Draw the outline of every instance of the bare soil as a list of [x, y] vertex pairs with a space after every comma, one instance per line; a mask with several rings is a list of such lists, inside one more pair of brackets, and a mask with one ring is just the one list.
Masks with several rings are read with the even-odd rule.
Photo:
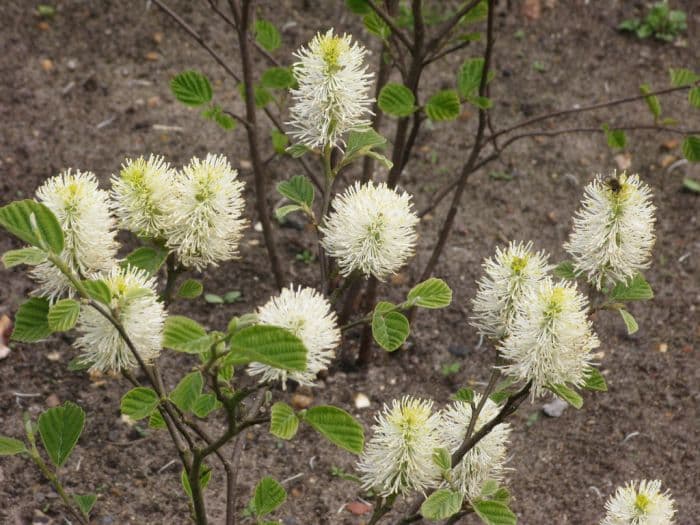
[[[630, 137], [631, 167], [654, 187], [658, 216], [658, 244], [648, 278], [657, 294], [653, 301], [632, 306], [641, 329], [628, 337], [620, 320], [607, 312], [595, 320], [602, 342], [599, 360], [611, 390], [604, 394], [585, 394], [585, 407], [551, 419], [541, 413], [542, 400], [525, 404], [514, 418], [508, 483], [520, 524], [595, 524], [601, 519], [606, 496], [628, 479], [660, 478], [677, 500], [679, 525], [697, 525], [700, 514], [700, 235], [700, 196], [680, 190], [684, 167], [667, 173], [665, 155], [680, 158], [679, 146], [664, 152], [662, 145], [676, 136], [641, 132]], [[4, 0], [0, 6], [1, 75], [0, 205], [32, 194], [42, 181], [68, 167], [96, 172], [105, 185], [125, 157], [158, 152], [177, 164], [210, 151], [226, 153], [248, 183], [249, 215], [255, 223], [247, 148], [242, 129], [226, 134], [176, 102], [168, 91], [169, 78], [186, 69], [201, 69], [214, 79], [216, 95], [225, 106], [241, 109], [236, 88], [207, 55], [149, 2], [57, 0], [57, 15], [45, 21], [34, 15], [35, 2]], [[379, 352], [368, 373], [336, 371], [311, 392], [316, 404], [334, 403], [349, 410], [368, 426], [383, 403], [405, 394], [431, 397], [441, 406], [460, 385], [484, 386], [494, 351], [479, 342], [467, 319], [482, 259], [507, 239], [532, 240], [558, 260], [565, 258], [561, 248], [586, 181], [616, 165], [601, 136], [569, 135], [550, 139], [522, 141], [504, 154], [502, 163], [489, 166], [470, 179], [450, 242], [436, 272], [454, 288], [454, 304], [448, 309], [418, 315], [409, 347], [394, 358]], [[522, 17], [520, 1], [499, 6], [493, 92], [497, 128], [546, 111], [637, 93], [640, 82], [668, 86], [668, 66], [698, 68], [699, 5], [693, 0], [671, 2], [689, 14], [685, 47], [638, 40], [616, 32], [617, 23], [636, 14], [642, 2], [556, 0], [535, 21]], [[61, 472], [69, 488], [99, 493], [93, 523], [181, 524], [189, 521], [173, 447], [162, 435], [128, 427], [120, 420], [119, 399], [128, 388], [126, 381], [68, 372], [66, 365], [74, 354], [67, 334], [32, 346], [16, 344], [0, 365], [0, 433], [20, 437], [23, 411], [35, 415], [57, 401], [72, 400], [85, 408], [89, 421], [74, 455]], [[286, 525], [363, 523], [367, 518], [344, 511], [344, 505], [358, 499], [358, 486], [330, 475], [333, 466], [352, 473], [354, 458], [303, 429], [292, 442], [277, 441], [263, 428], [248, 432], [240, 468], [241, 512], [256, 482], [265, 474], [285, 481], [290, 498], [276, 515]], [[250, 227], [243, 242], [243, 259], [203, 273], [207, 292], [242, 291], [242, 303], [212, 306], [199, 299], [173, 307], [213, 328], [263, 303], [274, 292], [260, 233]], [[473, 112], [458, 121], [424, 128], [402, 182], [421, 208], [461, 167], [476, 119]], [[26, 459], [4, 457], [0, 463], [0, 523], [63, 523], [64, 512], [57, 497]], [[377, 52], [377, 43], [338, 2], [314, 0], [260, 1], [259, 14], [283, 28], [284, 50], [296, 49], [318, 30], [331, 27], [350, 32]], [[207, 3], [173, 0], [169, 2], [237, 68], [235, 41], [225, 24], [207, 11]], [[446, 212], [444, 204], [420, 224], [420, 250], [400, 280], [381, 286], [380, 297], [401, 298], [427, 261], [437, 228]], [[277, 230], [289, 282], [312, 284], [316, 268], [294, 258], [301, 250], [314, 248], [309, 232]], [[21, 270], [0, 270], [0, 314], [13, 315], [33, 286]], [[459, 61], [479, 53], [476, 47], [434, 67], [424, 78], [425, 92], [452, 85]], [[598, 120], [574, 119], [570, 125], [596, 125], [603, 121], [651, 122], [643, 103], [603, 113]], [[678, 116], [689, 128], [700, 128], [700, 112], [690, 113], [681, 95], [661, 100], [665, 114]], [[213, 524], [223, 522], [223, 479], [216, 473], [207, 494]], [[170, 387], [192, 364], [186, 356], [167, 355], [162, 360]], [[271, 165], [276, 181], [298, 173], [291, 160], [274, 160]], [[352, 397], [360, 391], [371, 397], [370, 409], [355, 410]], [[5, 233], [0, 234], [0, 253], [20, 245]], [[459, 373], [445, 377], [442, 366], [458, 361]], [[507, 181], [488, 176], [495, 170], [513, 176]], [[466, 357], [455, 357], [448, 348], [464, 349]], [[291, 63], [290, 52], [281, 51], [280, 60]]]

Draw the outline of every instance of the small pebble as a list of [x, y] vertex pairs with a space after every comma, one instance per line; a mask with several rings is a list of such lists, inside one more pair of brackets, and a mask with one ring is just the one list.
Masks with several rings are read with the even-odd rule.
[[292, 396], [291, 403], [296, 409], [304, 409], [309, 407], [313, 401], [313, 397], [302, 394], [296, 393]]
[[356, 408], [361, 409], [370, 407], [371, 402], [370, 401], [370, 400], [365, 394], [361, 393], [357, 393], [354, 397], [354, 401]]
[[555, 418], [559, 418], [568, 407], [568, 403], [558, 398], [555, 398], [550, 402], [543, 405], [543, 411], [547, 416]]
[[459, 357], [463, 357], [467, 356], [469, 351], [467, 347], [463, 345], [452, 345], [448, 346], [448, 352], [453, 355]]

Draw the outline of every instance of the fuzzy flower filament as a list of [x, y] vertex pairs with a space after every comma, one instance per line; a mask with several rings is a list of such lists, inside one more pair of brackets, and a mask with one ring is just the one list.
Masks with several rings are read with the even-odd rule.
[[669, 492], [661, 492], [661, 482], [657, 480], [649, 481], [630, 481], [623, 487], [618, 487], [617, 491], [608, 500], [605, 505], [606, 515], [599, 525], [673, 525], [675, 512], [674, 503]]
[[413, 210], [408, 193], [400, 194], [383, 183], [376, 185], [370, 181], [364, 185], [357, 182], [332, 201], [334, 211], [327, 216], [321, 229], [323, 235], [322, 244], [327, 253], [336, 259], [342, 275], [347, 276], [356, 270], [367, 276], [372, 275], [381, 280], [398, 271], [414, 253], [417, 236], [415, 229], [418, 219]]
[[344, 135], [351, 131], [366, 128], [371, 124], [368, 118], [371, 114], [370, 105], [374, 100], [368, 95], [373, 74], [367, 72], [367, 67], [364, 63], [364, 58], [367, 52], [365, 48], [351, 39], [349, 35], [337, 36], [332, 29], [324, 34], [317, 34], [307, 47], [303, 47], [294, 55], [299, 59], [292, 68], [299, 87], [291, 91], [293, 103], [290, 109], [292, 130], [289, 134], [300, 143], [310, 148], [320, 148], [342, 144]]
[[[110, 306], [142, 359], [147, 363], [152, 362], [161, 352], [163, 327], [166, 315], [163, 304], [159, 301], [155, 291], [156, 281], [144, 271], [131, 266], [127, 269], [116, 267], [103, 279], [109, 289], [112, 297]], [[75, 347], [82, 351], [81, 362], [91, 365], [91, 370], [98, 370], [104, 372], [115, 372], [136, 367], [138, 362], [119, 332], [106, 317], [90, 306], [83, 306], [81, 310], [76, 330], [82, 335], [75, 341]]]
[[654, 228], [655, 222], [655, 207], [651, 201], [652, 194], [649, 186], [642, 182], [637, 175], [614, 174], [607, 182], [600, 175], [586, 187], [582, 207], [575, 216], [573, 230], [569, 240], [564, 247], [572, 257], [576, 269], [586, 275], [590, 282], [600, 289], [606, 284], [613, 284], [627, 281], [639, 271], [648, 267], [655, 240]]
[[[64, 249], [60, 256], [70, 270], [83, 278], [87, 278], [99, 272], [110, 270], [116, 263], [115, 259], [117, 248], [115, 237], [115, 222], [111, 214], [109, 197], [108, 193], [98, 188], [98, 182], [94, 174], [87, 172], [73, 171], [69, 169], [46, 181], [36, 192], [37, 199], [49, 208], [57, 218], [64, 235]], [[36, 266], [31, 272], [32, 277], [40, 284], [34, 293], [48, 298], [52, 301], [67, 293], [74, 294], [68, 278], [50, 262], [45, 262]]]
[[142, 157], [135, 159], [127, 159], [123, 165], [118, 176], [112, 178], [112, 196], [116, 205], [115, 213], [121, 227], [147, 238], [163, 238], [169, 222], [168, 208], [173, 208], [177, 206], [177, 197], [174, 186], [175, 178], [175, 172], [162, 157], [150, 155], [147, 160]]
[[529, 289], [519, 303], [509, 334], [499, 346], [500, 353], [510, 363], [503, 367], [504, 371], [518, 380], [533, 381], [533, 396], [540, 395], [548, 385], [571, 384], [578, 387], [585, 383], [585, 373], [590, 363], [590, 352], [599, 346], [599, 341], [588, 318], [588, 302], [573, 284], [563, 281], [555, 284], [549, 276], [537, 285]]
[[540, 282], [547, 274], [550, 268], [548, 257], [543, 251], [534, 252], [532, 242], [526, 244], [512, 241], [506, 249], [497, 248], [495, 256], [484, 261], [484, 274], [478, 283], [478, 291], [473, 303], [472, 325], [483, 335], [495, 339], [499, 339], [507, 335], [516, 312], [516, 306], [528, 289]]
[[[501, 480], [507, 451], [507, 442], [512, 427], [508, 424], [499, 424], [473, 447], [452, 470], [452, 481], [465, 497], [472, 500], [479, 497], [485, 482], [489, 480]], [[441, 437], [450, 453], [457, 451], [464, 441], [468, 427], [472, 417], [472, 409], [470, 404], [461, 401], [457, 401], [448, 406], [443, 412], [440, 433]], [[499, 406], [491, 400], [487, 399], [478, 417], [473, 431], [477, 433], [482, 426], [497, 416], [500, 410]], [[476, 406], [480, 403], [481, 396], [477, 394], [474, 401]]]
[[166, 228], [167, 245], [174, 250], [180, 262], [185, 266], [201, 270], [208, 265], [214, 265], [237, 257], [237, 251], [245, 221], [241, 216], [245, 203], [242, 195], [244, 183], [237, 179], [237, 173], [223, 155], [208, 154], [204, 161], [194, 157], [175, 179], [175, 190], [177, 199], [167, 203], [168, 221]]
[[442, 446], [440, 439], [440, 414], [432, 412], [432, 401], [423, 400], [407, 396], [399, 400], [394, 400], [391, 407], [385, 405], [383, 412], [377, 415], [372, 437], [367, 444], [358, 464], [358, 468], [364, 489], [373, 489], [384, 497], [397, 494], [405, 494], [415, 491], [423, 492], [429, 488], [437, 486], [441, 478], [441, 471], [432, 458], [435, 449]]
[[294, 371], [290, 372], [259, 363], [253, 363], [247, 368], [250, 375], [262, 375], [261, 382], [281, 381], [284, 389], [287, 378], [304, 385], [313, 385], [318, 372], [326, 368], [335, 355], [334, 350], [340, 342], [341, 335], [337, 323], [336, 315], [330, 304], [321, 294], [310, 288], [295, 288], [291, 286], [282, 290], [280, 295], [269, 300], [258, 312], [258, 319], [261, 324], [277, 326], [287, 329], [300, 339], [307, 350], [307, 366], [304, 372]]

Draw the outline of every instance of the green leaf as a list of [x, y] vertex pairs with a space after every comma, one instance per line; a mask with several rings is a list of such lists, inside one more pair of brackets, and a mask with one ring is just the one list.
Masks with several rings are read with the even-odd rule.
[[305, 209], [300, 206], [295, 204], [285, 205], [280, 207], [275, 210], [275, 216], [279, 222], [281, 221], [290, 213], [298, 211], [302, 211]]
[[612, 149], [620, 149], [625, 147], [626, 143], [626, 133], [622, 130], [610, 130], [608, 124], [603, 124], [602, 128], [605, 134], [608, 146]]
[[178, 408], [184, 412], [192, 411], [193, 406], [202, 393], [204, 383], [202, 375], [198, 370], [185, 376], [178, 384], [174, 390], [170, 393], [169, 398]]
[[188, 279], [181, 285], [176, 295], [181, 298], [192, 299], [197, 297], [201, 295], [203, 291], [203, 287], [201, 283], [194, 279]]
[[611, 292], [610, 297], [614, 301], [627, 301], [648, 300], [653, 298], [654, 294], [652, 288], [641, 273], [637, 273], [629, 282], [621, 282], [616, 285]]
[[388, 83], [381, 90], [377, 101], [379, 108], [385, 113], [399, 117], [407, 117], [416, 111], [415, 103], [415, 96], [406, 86], [396, 83]]
[[232, 304], [236, 302], [241, 298], [242, 294], [240, 291], [236, 290], [232, 290], [224, 294], [223, 301], [224, 299], [224, 303], [228, 304]]
[[80, 311], [80, 303], [71, 299], [63, 299], [51, 306], [47, 316], [49, 328], [53, 331], [58, 332], [64, 332], [73, 328], [77, 322]]
[[439, 489], [434, 492], [425, 500], [421, 506], [420, 511], [423, 517], [434, 521], [447, 519], [460, 511], [463, 501], [463, 495], [459, 492], [448, 489]]
[[436, 448], [433, 453], [433, 462], [443, 471], [447, 471], [451, 469], [451, 455], [446, 448], [440, 447], [442, 448]]
[[606, 382], [603, 376], [597, 368], [590, 366], [586, 369], [585, 376], [585, 381], [584, 386], [587, 390], [596, 391], [606, 392], [608, 389]]
[[372, 333], [375, 340], [381, 347], [387, 351], [392, 352], [398, 349], [403, 343], [409, 335], [410, 327], [408, 319], [402, 314], [396, 310], [393, 304], [386, 302], [379, 302], [375, 308], [372, 320]]
[[182, 316], [169, 316], [165, 322], [163, 334], [163, 344], [165, 347], [176, 351], [188, 353], [200, 353], [208, 350], [212, 343], [212, 337], [208, 335], [203, 327], [195, 321], [189, 318]]
[[213, 105], [202, 111], [202, 116], [207, 119], [211, 120], [218, 124], [223, 130], [233, 130], [236, 126], [236, 120], [229, 114], [224, 111], [223, 108], [218, 105]]
[[211, 85], [207, 77], [199, 72], [190, 70], [177, 75], [170, 81], [170, 88], [176, 99], [186, 105], [194, 107], [202, 105], [211, 101], [213, 96]]
[[389, 26], [378, 16], [376, 12], [372, 11], [370, 13], [364, 16], [363, 21], [366, 28], [369, 32], [385, 40], [391, 35], [391, 30]]
[[500, 487], [492, 494], [491, 498], [493, 501], [497, 501], [505, 505], [508, 505], [510, 498], [510, 494], [507, 488], [504, 487]]
[[159, 411], [153, 411], [149, 418], [148, 427], [155, 429], [165, 429], [167, 426], [162, 416]]
[[370, 128], [370, 129], [359, 131], [350, 131], [348, 138], [347, 147], [345, 153], [345, 160], [349, 160], [357, 156], [366, 155], [375, 147], [384, 146], [387, 142], [386, 138]]
[[683, 187], [695, 193], [700, 193], [700, 182], [697, 181], [688, 177], [687, 177], [683, 179]]
[[71, 402], [65, 402], [62, 406], [48, 409], [39, 416], [38, 427], [42, 442], [51, 460], [56, 467], [61, 467], [67, 460], [74, 448], [82, 432], [86, 415], [81, 407]]
[[273, 512], [283, 504], [287, 496], [285, 489], [274, 479], [270, 477], [263, 477], [256, 486], [252, 502], [255, 514], [258, 518], [262, 517]]
[[147, 271], [149, 274], [154, 275], [164, 263], [168, 255], [168, 251], [160, 248], [146, 247], [140, 247], [127, 255], [125, 263], [128, 265]]
[[102, 280], [85, 280], [81, 283], [91, 298], [104, 304], [109, 305], [112, 299], [111, 292], [107, 284]]
[[425, 111], [428, 117], [433, 121], [448, 121], [456, 119], [460, 113], [460, 100], [456, 90], [443, 90], [432, 96], [427, 102], [425, 107]]
[[[657, 96], [646, 96], [645, 100], [650, 111], [656, 120], [660, 119], [661, 113], [661, 106], [659, 100]], [[647, 95], [652, 92], [651, 87], [647, 84], [642, 84], [640, 87], [640, 91], [642, 95]]]
[[291, 157], [295, 158], [299, 158], [312, 150], [308, 147], [302, 144], [294, 144], [286, 148], [285, 152], [291, 156]]
[[639, 328], [638, 324], [632, 314], [623, 308], [619, 308], [618, 310], [624, 322], [627, 329], [629, 336], [637, 332]]
[[669, 73], [672, 85], [676, 87], [687, 86], [691, 85], [695, 83], [700, 80], [700, 76], [690, 70], [682, 68], [670, 68]]
[[462, 99], [468, 99], [475, 95], [476, 90], [479, 88], [484, 66], [484, 58], [473, 58], [465, 61], [458, 72], [457, 77], [457, 86], [459, 94]]
[[472, 506], [475, 512], [486, 525], [516, 525], [517, 519], [516, 515], [503, 503], [498, 501], [484, 500], [472, 502]]
[[47, 299], [35, 297], [31, 298], [21, 305], [17, 312], [15, 317], [14, 328], [11, 338], [12, 340], [22, 342], [34, 342], [42, 340], [49, 336], [52, 332], [48, 322], [48, 315], [50, 307], [50, 303]]
[[275, 26], [271, 23], [262, 19], [258, 19], [255, 23], [254, 30], [256, 42], [270, 52], [274, 51], [280, 47], [281, 43], [281, 35]]
[[279, 327], [266, 325], [255, 325], [240, 330], [231, 336], [231, 348], [233, 353], [237, 355], [237, 363], [242, 363], [254, 361], [276, 368], [293, 371], [306, 371], [306, 362], [307, 351], [300, 339], [287, 330]]
[[474, 403], [475, 395], [473, 390], [469, 388], [461, 388], [452, 396], [454, 400], [469, 403]]
[[700, 109], [700, 87], [695, 87], [690, 89], [688, 95], [688, 99], [690, 104], [695, 108]]
[[311, 408], [300, 414], [302, 419], [330, 441], [340, 447], [350, 452], [357, 454], [362, 453], [364, 446], [364, 431], [362, 425], [355, 420], [349, 413], [337, 407], [324, 405]]
[[267, 88], [276, 89], [288, 89], [294, 87], [296, 83], [295, 78], [291, 69], [287, 67], [273, 67], [264, 71], [260, 80], [260, 85]]
[[47, 260], [47, 255], [42, 249], [31, 247], [25, 248], [15, 250], [11, 250], [2, 255], [2, 261], [5, 267], [6, 268], [11, 268], [23, 264], [33, 266], [41, 263]]
[[492, 100], [487, 97], [477, 96], [472, 97], [468, 97], [467, 101], [475, 106], [480, 109], [485, 110], [490, 109], [493, 105]]
[[563, 261], [556, 266], [553, 271], [553, 274], [557, 277], [562, 279], [575, 280], [577, 277], [576, 271], [573, 262], [569, 261]]
[[6, 456], [19, 454], [27, 451], [25, 444], [22, 441], [6, 436], [0, 435], [0, 456]]
[[271, 415], [270, 432], [274, 435], [282, 439], [289, 440], [296, 434], [299, 423], [299, 419], [292, 408], [284, 402], [276, 402], [271, 409]]
[[120, 407], [122, 414], [127, 416], [134, 420], [139, 420], [149, 416], [153, 413], [160, 401], [158, 395], [153, 389], [145, 387], [137, 387], [127, 392], [122, 398]]
[[278, 183], [277, 187], [277, 191], [291, 201], [297, 204], [306, 206], [310, 208], [312, 206], [315, 194], [314, 187], [307, 177], [301, 175], [297, 175], [288, 180]]
[[73, 497], [79, 508], [85, 517], [89, 517], [89, 515], [98, 497], [94, 494], [88, 494], [82, 495], [74, 494]]
[[407, 297], [415, 306], [431, 309], [443, 308], [449, 306], [452, 300], [452, 291], [444, 280], [437, 278], [430, 278], [425, 281], [417, 285], [410, 290]]
[[350, 11], [356, 14], [364, 15], [368, 14], [373, 11], [366, 0], [345, 0], [346, 5]]
[[93, 363], [88, 359], [82, 356], [78, 356], [70, 360], [67, 366], [67, 369], [72, 372], [79, 372], [84, 371], [90, 368]]
[[575, 408], [580, 409], [583, 405], [583, 400], [581, 396], [575, 391], [567, 386], [563, 384], [557, 385], [549, 385], [545, 387], [551, 391], [561, 399], [565, 401]]
[[209, 293], [208, 293], [204, 295], [204, 299], [207, 303], [212, 304], [224, 304], [224, 300], [220, 295]]
[[700, 136], [691, 135], [691, 136], [686, 137], [682, 145], [682, 150], [683, 154], [688, 161], [693, 162], [700, 162]]
[[64, 246], [64, 238], [62, 230], [53, 212], [43, 204], [28, 199], [14, 202], [0, 208], [0, 226], [4, 227], [7, 231], [22, 240], [38, 248], [49, 250], [55, 254], [60, 255]]
[[[203, 492], [206, 488], [211, 478], [211, 468], [207, 467], [206, 465], [202, 465], [200, 471], [199, 484]], [[188, 476], [184, 469], [181, 473], [181, 482], [184, 490], [187, 495], [192, 499], [192, 492]]]
[[271, 129], [271, 137], [273, 148], [277, 154], [281, 155], [285, 153], [287, 145], [289, 142], [289, 138], [283, 133], [276, 129]]
[[486, 0], [482, 0], [482, 1], [478, 3], [471, 9], [460, 19], [459, 24], [468, 24], [475, 23], [484, 19], [488, 16], [488, 3]]
[[209, 414], [222, 406], [214, 394], [204, 394], [199, 396], [191, 406], [191, 411], [199, 418], [205, 419]]

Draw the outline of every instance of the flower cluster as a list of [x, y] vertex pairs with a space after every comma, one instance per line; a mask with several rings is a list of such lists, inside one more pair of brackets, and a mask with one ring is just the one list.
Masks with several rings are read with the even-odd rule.
[[651, 481], [643, 480], [629, 482], [623, 487], [619, 487], [615, 493], [608, 500], [605, 505], [606, 515], [600, 525], [673, 525], [675, 512], [674, 502], [668, 491], [661, 493], [661, 482], [657, 480]]
[[[98, 181], [93, 173], [79, 171], [73, 172], [69, 169], [45, 182], [36, 192], [37, 199], [54, 213], [64, 233], [64, 247], [61, 258], [71, 271], [84, 278], [89, 278], [102, 271], [108, 271], [115, 266], [117, 246], [115, 239], [115, 222], [111, 214], [109, 197], [108, 193], [98, 188]], [[34, 294], [46, 297], [53, 301], [67, 293], [73, 295], [72, 289], [66, 276], [50, 262], [44, 262], [34, 268], [30, 274], [40, 284]]]
[[307, 349], [307, 366], [304, 372], [289, 372], [260, 363], [252, 363], [247, 370], [251, 375], [262, 375], [261, 381], [281, 381], [283, 389], [288, 378], [305, 385], [312, 385], [318, 372], [326, 368], [335, 355], [334, 350], [340, 341], [340, 333], [335, 315], [330, 304], [321, 294], [310, 288], [295, 288], [291, 286], [282, 290], [280, 295], [269, 300], [258, 312], [259, 323], [276, 326], [287, 329], [299, 338]]
[[598, 289], [602, 289], [604, 285], [627, 281], [639, 271], [648, 267], [650, 262], [651, 252], [655, 242], [654, 227], [655, 220], [650, 188], [639, 179], [638, 175], [614, 174], [607, 181], [600, 175], [586, 187], [582, 206], [574, 219], [573, 231], [565, 248], [572, 257], [577, 271], [585, 274]]
[[337, 146], [343, 143], [343, 136], [351, 131], [367, 128], [370, 123], [367, 117], [371, 114], [370, 105], [374, 100], [368, 95], [371, 83], [372, 75], [364, 64], [366, 49], [357, 43], [353, 43], [349, 35], [335, 36], [332, 29], [324, 34], [317, 34], [306, 48], [302, 48], [294, 55], [300, 60], [292, 67], [299, 87], [290, 91], [294, 102], [290, 109], [291, 119], [289, 123], [293, 129], [290, 133], [298, 142], [310, 148]]
[[[391, 407], [385, 406], [383, 412], [377, 416], [372, 435], [358, 464], [364, 488], [374, 490], [384, 497], [438, 487], [445, 483], [441, 469], [436, 462], [434, 455], [437, 448], [445, 448], [452, 454], [463, 444], [472, 413], [470, 404], [459, 401], [454, 403], [442, 411], [432, 412], [432, 402], [407, 396], [399, 400], [394, 400]], [[501, 478], [510, 428], [506, 423], [498, 426], [466, 454], [452, 470], [451, 478], [453, 488], [459, 489], [466, 498], [478, 498], [486, 480], [497, 480]], [[499, 407], [491, 401], [487, 400], [477, 420], [474, 431], [478, 430], [498, 413]], [[481, 399], [477, 395], [475, 403]]]
[[398, 271], [414, 252], [417, 236], [415, 228], [419, 218], [413, 213], [409, 194], [400, 194], [383, 183], [378, 185], [371, 182], [364, 184], [357, 182], [343, 193], [334, 199], [332, 204], [334, 209], [326, 218], [321, 229], [323, 234], [322, 245], [328, 254], [336, 258], [341, 274], [348, 277], [353, 271], [358, 271], [367, 276], [372, 275], [381, 280]]

